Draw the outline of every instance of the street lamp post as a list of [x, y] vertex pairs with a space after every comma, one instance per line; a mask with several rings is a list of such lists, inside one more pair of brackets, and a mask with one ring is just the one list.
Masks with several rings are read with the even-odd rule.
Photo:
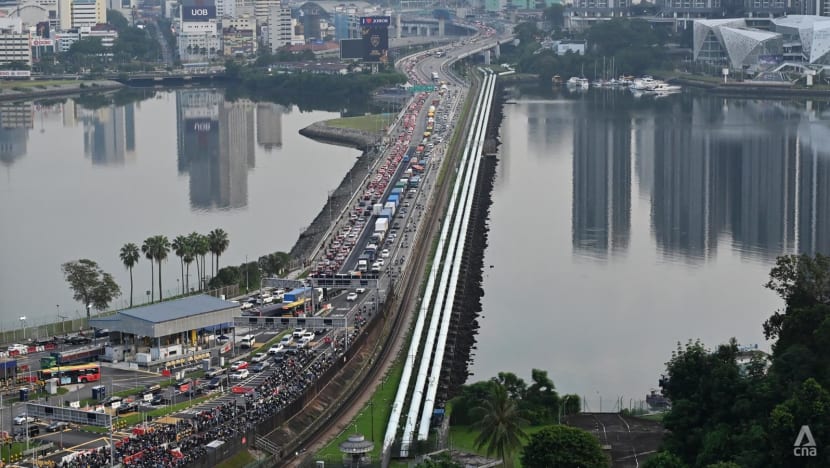
[[26, 322], [27, 318], [26, 316], [22, 316], [18, 318], [21, 322], [23, 327], [23, 339], [25, 342], [26, 336]]

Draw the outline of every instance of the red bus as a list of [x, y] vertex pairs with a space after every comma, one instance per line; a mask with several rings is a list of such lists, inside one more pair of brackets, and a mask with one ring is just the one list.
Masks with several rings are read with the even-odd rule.
[[101, 369], [99, 364], [94, 363], [86, 364], [68, 366], [60, 366], [39, 371], [40, 380], [44, 381], [53, 378], [58, 378], [58, 385], [65, 385], [77, 383], [83, 383], [99, 381], [101, 377]]

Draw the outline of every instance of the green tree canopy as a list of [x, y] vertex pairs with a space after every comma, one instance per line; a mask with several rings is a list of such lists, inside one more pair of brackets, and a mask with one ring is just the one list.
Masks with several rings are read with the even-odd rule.
[[62, 268], [65, 278], [74, 294], [73, 298], [81, 303], [87, 311], [87, 318], [90, 318], [90, 306], [98, 310], [104, 310], [108, 307], [110, 302], [121, 294], [119, 286], [115, 282], [112, 276], [100, 269], [97, 263], [88, 259], [80, 259], [80, 260], [63, 263]]
[[610, 466], [610, 460], [603, 452], [596, 438], [584, 430], [566, 426], [556, 425], [546, 427], [531, 436], [529, 443], [525, 446], [521, 456], [522, 466], [529, 468], [548, 468], [552, 467], [573, 468], [604, 468]]
[[669, 452], [663, 451], [649, 457], [642, 466], [645, 468], [687, 468], [688, 466], [677, 456]]

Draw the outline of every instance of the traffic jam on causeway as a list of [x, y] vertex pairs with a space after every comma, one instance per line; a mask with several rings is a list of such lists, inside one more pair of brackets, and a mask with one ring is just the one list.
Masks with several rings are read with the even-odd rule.
[[[7, 388], [24, 386], [27, 390], [11, 408], [4, 408], [0, 418], [13, 424], [0, 425], [0, 433], [9, 442], [24, 442], [22, 449], [43, 446], [50, 450], [22, 452], [13, 462], [21, 467], [46, 464], [69, 467], [95, 467], [121, 464], [134, 467], [185, 466], [216, 459], [222, 441], [241, 440], [252, 431], [265, 436], [259, 424], [284, 411], [297, 411], [297, 404], [324, 373], [343, 361], [349, 346], [364, 331], [401, 273], [421, 228], [421, 218], [430, 201], [430, 194], [465, 93], [457, 78], [421, 68], [424, 59], [444, 56], [446, 48], [437, 53], [430, 50], [402, 60], [399, 65], [413, 85], [432, 86], [432, 91], [416, 93], [389, 132], [386, 147], [364, 183], [322, 243], [307, 280], [298, 281], [294, 288], [264, 287], [255, 296], [239, 298], [238, 314], [250, 317], [346, 316], [347, 327], [264, 329], [230, 324], [217, 333], [216, 342], [223, 346], [224, 358], [204, 353], [155, 369], [100, 362], [103, 351], [109, 344], [110, 331], [102, 329], [87, 334], [56, 338], [32, 345], [11, 344], [3, 358]], [[29, 403], [67, 407], [112, 415], [112, 424], [104, 431], [79, 422], [32, 416], [26, 411]], [[44, 384], [48, 380], [63, 388], [60, 397], [46, 396]], [[354, 287], [362, 279], [372, 279], [372, 286]], [[326, 280], [347, 279], [341, 288]]]

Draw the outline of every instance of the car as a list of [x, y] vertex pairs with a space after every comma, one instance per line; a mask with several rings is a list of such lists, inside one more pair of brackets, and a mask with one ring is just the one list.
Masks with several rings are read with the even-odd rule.
[[267, 358], [267, 354], [265, 353], [259, 352], [261, 353], [256, 353], [250, 360], [254, 363], [259, 363], [263, 361]]
[[314, 339], [315, 335], [315, 333], [311, 331], [307, 331], [309, 332], [304, 333], [302, 339], [307, 339], [305, 340], [311, 341]]
[[111, 332], [107, 329], [100, 329], [96, 328], [94, 332], [94, 336], [95, 338], [99, 338], [108, 337], [110, 333]]
[[157, 406], [160, 405], [166, 405], [171, 403], [171, 399], [165, 396], [161, 393], [155, 395], [151, 401], [151, 405]]
[[223, 335], [221, 335], [217, 337], [216, 340], [218, 344], [224, 344], [230, 341], [230, 337]]
[[287, 346], [291, 344], [293, 340], [293, 336], [291, 335], [287, 335], [283, 337], [280, 342], [280, 345], [284, 347]]
[[29, 438], [36, 436], [40, 434], [40, 426], [36, 425], [31, 425], [27, 427], [29, 428], [19, 430], [17, 433], [18, 436], [25, 437], [27, 433]]
[[229, 381], [228, 376], [224, 375], [213, 377], [208, 384], [208, 389], [216, 389], [222, 386], [227, 386]]
[[347, 295], [346, 298], [347, 301], [353, 301], [357, 300], [358, 296], [357, 293], [353, 292]]
[[28, 423], [34, 423], [36, 420], [36, 418], [29, 416], [26, 413], [22, 413], [14, 418], [13, 421], [15, 425], [22, 425]]
[[239, 369], [230, 375], [231, 380], [242, 380], [248, 377], [249, 375], [248, 369]]
[[17, 352], [19, 354], [27, 354], [28, 352], [28, 346], [26, 346], [22, 344], [13, 344], [8, 346], [8, 352], [11, 353]]
[[116, 411], [116, 413], [119, 415], [138, 411], [138, 404], [135, 402], [130, 402], [119, 405]]
[[205, 377], [208, 378], [214, 378], [223, 374], [228, 370], [224, 368], [209, 368], [205, 373]]
[[361, 294], [365, 293], [366, 289], [361, 287], [362, 288], [356, 288], [354, 293]]
[[58, 432], [63, 431], [69, 428], [70, 426], [71, 425], [67, 422], [63, 421], [56, 421], [47, 426], [46, 429], [49, 432]]
[[389, 249], [383, 249], [381, 252], [381, 257], [383, 258], [387, 258], [389, 257], [390, 253]]
[[249, 367], [249, 363], [245, 361], [238, 361], [231, 366], [231, 370], [234, 371], [244, 370], [248, 368]]
[[251, 370], [254, 372], [261, 372], [265, 370], [266, 368], [270, 367], [270, 362], [268, 361], [261, 361], [263, 362], [259, 362], [253, 366], [252, 366]]
[[292, 337], [295, 338], [301, 338], [302, 336], [306, 331], [304, 328], [295, 328], [292, 334]]
[[270, 355], [274, 355], [278, 353], [283, 349], [283, 345], [281, 344], [276, 344], [278, 345], [274, 345], [269, 348], [268, 353]]

